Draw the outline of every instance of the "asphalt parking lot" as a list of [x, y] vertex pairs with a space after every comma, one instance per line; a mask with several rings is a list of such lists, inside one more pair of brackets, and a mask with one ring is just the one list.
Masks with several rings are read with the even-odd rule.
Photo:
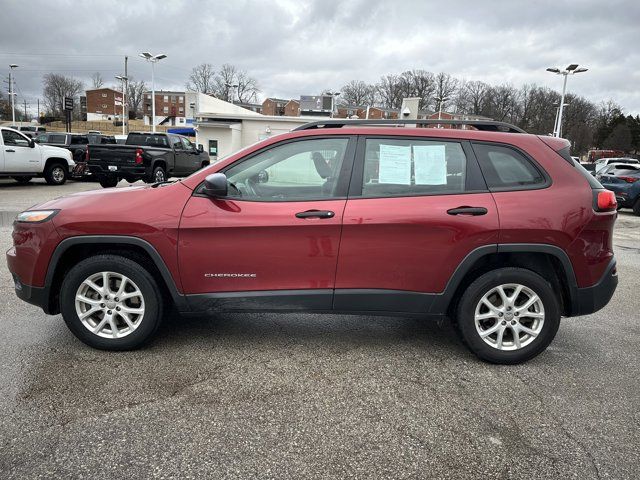
[[[460, 343], [449, 323], [390, 317], [247, 314], [222, 315], [211, 318], [168, 318], [153, 344], [137, 352], [115, 353], [93, 350], [76, 340], [62, 321], [18, 300], [3, 257], [0, 268], [0, 478], [518, 478], [637, 479], [640, 462], [640, 218], [621, 210], [614, 239], [621, 282], [610, 305], [590, 317], [566, 319], [548, 351], [524, 365], [507, 367], [478, 362]], [[40, 179], [22, 187], [9, 180], [0, 180], [0, 247], [4, 253], [11, 245], [11, 223], [16, 213], [36, 203], [68, 193], [101, 187], [94, 183], [69, 183], [61, 187], [46, 186]]]

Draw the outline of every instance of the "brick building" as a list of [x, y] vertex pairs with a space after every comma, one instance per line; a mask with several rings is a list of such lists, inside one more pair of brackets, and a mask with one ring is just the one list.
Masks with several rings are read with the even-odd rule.
[[337, 118], [349, 118], [355, 115], [357, 115], [359, 119], [398, 119], [400, 110], [396, 109], [369, 106], [367, 118], [367, 106], [345, 105], [337, 106], [337, 111], [334, 117]]
[[[185, 92], [173, 91], [155, 91], [155, 106], [156, 124], [161, 125], [185, 125], [187, 115], [185, 101]], [[143, 116], [146, 124], [150, 126], [152, 115], [152, 92], [144, 92], [143, 103]]]
[[299, 100], [291, 99], [285, 104], [284, 111], [284, 115], [287, 116], [295, 117], [300, 116], [300, 102]]
[[88, 121], [113, 120], [122, 116], [122, 105], [123, 97], [122, 92], [109, 88], [86, 90], [86, 117]]
[[289, 101], [289, 100], [270, 97], [264, 100], [262, 104], [262, 114], [269, 116], [285, 116], [285, 107]]

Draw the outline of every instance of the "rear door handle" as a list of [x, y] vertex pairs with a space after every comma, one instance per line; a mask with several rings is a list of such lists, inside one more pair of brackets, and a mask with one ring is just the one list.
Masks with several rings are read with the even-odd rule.
[[447, 210], [448, 215], [468, 215], [475, 216], [484, 215], [488, 213], [487, 209], [483, 207], [474, 207], [463, 206]]
[[333, 211], [311, 210], [307, 210], [309, 211], [299, 212], [294, 215], [298, 218], [321, 218], [323, 219], [335, 217], [335, 213]]

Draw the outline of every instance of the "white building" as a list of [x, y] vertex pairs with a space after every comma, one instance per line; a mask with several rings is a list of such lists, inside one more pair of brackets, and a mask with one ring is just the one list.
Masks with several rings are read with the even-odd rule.
[[196, 142], [203, 145], [205, 151], [209, 152], [212, 161], [233, 153], [245, 147], [274, 135], [288, 132], [297, 127], [314, 120], [326, 120], [326, 117], [303, 117], [267, 116], [206, 95], [194, 93], [194, 98], [191, 102], [195, 111]]

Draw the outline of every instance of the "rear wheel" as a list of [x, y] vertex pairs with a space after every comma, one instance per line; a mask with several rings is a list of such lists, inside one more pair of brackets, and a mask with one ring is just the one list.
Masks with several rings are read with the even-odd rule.
[[14, 176], [12, 178], [21, 184], [25, 184], [31, 181], [33, 177], [31, 176]]
[[60, 309], [66, 324], [76, 337], [91, 347], [110, 350], [128, 350], [138, 348], [150, 339], [160, 324], [162, 316], [162, 297], [158, 286], [153, 278], [143, 266], [127, 258], [116, 255], [98, 255], [84, 260], [72, 268], [65, 277], [60, 292]]
[[116, 177], [103, 177], [99, 179], [99, 181], [100, 185], [104, 188], [110, 188], [115, 187], [118, 183], [118, 178]]
[[159, 183], [167, 181], [167, 177], [165, 169], [161, 166], [156, 166], [153, 170], [151, 178], [149, 182], [147, 183]]
[[60, 163], [52, 163], [46, 167], [44, 174], [45, 179], [48, 184], [53, 185], [61, 185], [65, 183], [68, 176], [68, 172], [66, 167]]
[[477, 279], [465, 290], [457, 309], [457, 320], [459, 333], [465, 343], [479, 358], [493, 363], [506, 364], [517, 364], [533, 358], [545, 350], [555, 336], [560, 322], [560, 308], [558, 300], [551, 285], [539, 275], [529, 270], [518, 268], [502, 268], [485, 273]]

